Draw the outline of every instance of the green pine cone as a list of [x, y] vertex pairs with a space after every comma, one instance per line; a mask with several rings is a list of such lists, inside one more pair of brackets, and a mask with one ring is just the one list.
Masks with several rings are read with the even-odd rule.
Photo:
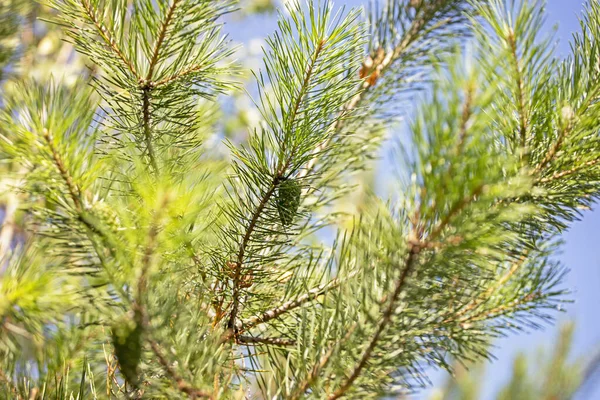
[[142, 327], [131, 318], [126, 316], [115, 323], [112, 328], [112, 340], [116, 356], [119, 364], [119, 368], [126, 381], [133, 386], [137, 387], [139, 380], [139, 367], [142, 351]]
[[281, 222], [285, 226], [291, 225], [297, 213], [300, 204], [301, 188], [298, 182], [293, 179], [286, 179], [280, 183], [277, 195], [276, 203]]

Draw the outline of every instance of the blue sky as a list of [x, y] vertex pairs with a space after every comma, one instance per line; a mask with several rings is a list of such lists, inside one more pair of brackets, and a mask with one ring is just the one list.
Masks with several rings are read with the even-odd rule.
[[[487, 367], [488, 374], [482, 400], [494, 399], [493, 394], [510, 378], [513, 357], [521, 350], [533, 355], [541, 345], [551, 345], [558, 331], [557, 326], [562, 321], [574, 320], [576, 324], [575, 340], [573, 351], [574, 356], [588, 356], [600, 348], [600, 211], [588, 211], [583, 213], [581, 221], [574, 223], [569, 231], [564, 234], [565, 244], [557, 258], [570, 269], [564, 285], [573, 291], [574, 304], [567, 304], [565, 313], [557, 313], [557, 325], [526, 334], [514, 335], [498, 341], [495, 353], [497, 360]], [[550, 33], [554, 25], [558, 25], [558, 30], [555, 36], [557, 43], [557, 53], [562, 56], [568, 54], [571, 34], [579, 29], [577, 16], [580, 15], [584, 2], [580, 0], [547, 0], [546, 33]], [[272, 32], [276, 28], [272, 17], [259, 17], [246, 20], [241, 24], [234, 23], [225, 28], [235, 41], [245, 42], [252, 38], [261, 37]], [[600, 382], [593, 392], [580, 397], [576, 400], [600, 400]], [[368, 0], [354, 0], [349, 2], [336, 1], [336, 5], [356, 6], [362, 4], [367, 4]], [[442, 374], [434, 374], [434, 382], [439, 383], [444, 379]], [[427, 391], [414, 397], [418, 399], [427, 399]]]

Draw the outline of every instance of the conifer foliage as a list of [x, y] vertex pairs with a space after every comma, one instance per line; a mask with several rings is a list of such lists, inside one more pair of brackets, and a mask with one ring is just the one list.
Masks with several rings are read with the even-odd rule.
[[[279, 15], [278, 29], [266, 40], [263, 68], [254, 72], [254, 102], [263, 119], [243, 143], [225, 142], [231, 158], [223, 161], [211, 151], [218, 128], [218, 96], [236, 91], [240, 66], [232, 60], [235, 50], [221, 31], [222, 20], [237, 7], [232, 1], [184, 0], [48, 0], [56, 22], [94, 69], [93, 80], [73, 85], [22, 78], [3, 93], [0, 130], [0, 154], [22, 206], [20, 222], [28, 233], [9, 248], [0, 246], [0, 398], [36, 399], [99, 398], [313, 399], [372, 398], [415, 390], [427, 383], [427, 368], [451, 368], [450, 359], [466, 362], [489, 358], [489, 344], [495, 337], [537, 327], [570, 298], [561, 282], [566, 270], [552, 259], [561, 232], [600, 196], [600, 2], [590, 0], [566, 60], [554, 56], [551, 40], [540, 37], [544, 5], [541, 0], [388, 0], [365, 11], [340, 9], [325, 1], [291, 2]], [[372, 167], [386, 131], [411, 101], [415, 110], [407, 135], [396, 144], [396, 188], [387, 200], [368, 195], [351, 227], [341, 223], [334, 204], [351, 191], [354, 173]], [[339, 232], [332, 244], [318, 243], [333, 228]]]

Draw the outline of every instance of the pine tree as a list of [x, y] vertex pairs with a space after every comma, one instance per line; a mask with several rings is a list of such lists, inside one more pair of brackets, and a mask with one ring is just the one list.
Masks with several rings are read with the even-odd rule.
[[[220, 127], [218, 100], [238, 90], [242, 67], [233, 60], [235, 50], [222, 32], [222, 20], [237, 10], [234, 1], [174, 0], [49, 0], [50, 16], [91, 66], [90, 79], [74, 83], [15, 76], [3, 92], [0, 131], [0, 154], [21, 205], [19, 220], [29, 233], [0, 253], [0, 382], [3, 398], [187, 398], [230, 399], [372, 398], [415, 390], [427, 383], [426, 368], [451, 368], [450, 358], [464, 362], [488, 358], [492, 339], [541, 325], [570, 297], [561, 283], [566, 269], [552, 258], [561, 232], [600, 196], [600, 102], [600, 2], [590, 0], [567, 60], [554, 56], [551, 39], [540, 38], [544, 5], [543, 1], [394, 0], [363, 10], [337, 10], [328, 2], [291, 3], [279, 16], [278, 30], [266, 40], [263, 69], [253, 72], [257, 89], [249, 89], [262, 118], [243, 144], [227, 139], [227, 160], [213, 149]], [[397, 188], [387, 200], [365, 195], [350, 228], [333, 206], [353, 191], [353, 177], [370, 167], [382, 144], [396, 146]], [[393, 145], [383, 137], [409, 104], [416, 104], [408, 136]], [[337, 230], [332, 244], [322, 239]]]

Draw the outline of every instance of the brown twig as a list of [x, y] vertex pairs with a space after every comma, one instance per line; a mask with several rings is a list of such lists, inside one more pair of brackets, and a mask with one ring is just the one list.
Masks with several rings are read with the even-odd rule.
[[457, 313], [452, 315], [445, 320], [444, 323], [448, 323], [452, 320], [458, 319], [487, 301], [490, 297], [493, 294], [505, 284], [521, 267], [527, 259], [527, 253], [524, 253], [518, 261], [514, 262], [509, 270], [480, 296], [477, 298], [470, 301], [461, 309], [457, 310]]
[[349, 339], [357, 327], [359, 325], [355, 322], [348, 330], [345, 336], [338, 342], [333, 343], [325, 353], [320, 359], [318, 363], [314, 365], [310, 373], [306, 379], [299, 384], [297, 389], [293, 392], [289, 398], [289, 400], [296, 400], [300, 398], [310, 387], [315, 381], [318, 377], [322, 370], [322, 369], [326, 367], [334, 352], [336, 348], [343, 344], [347, 340]]
[[133, 75], [137, 81], [142, 78], [136, 70], [133, 64], [125, 55], [122, 50], [118, 47], [116, 42], [109, 31], [96, 16], [94, 11], [91, 6], [88, 0], [81, 0], [82, 5], [85, 13], [96, 28], [104, 41], [112, 50], [117, 56], [125, 65]]
[[[194, 399], [199, 398], [207, 398], [212, 399], [212, 395], [194, 387], [183, 379], [171, 366], [169, 362], [162, 352], [159, 345], [151, 336], [151, 328], [148, 314], [144, 300], [144, 296], [147, 291], [147, 286], [148, 274], [152, 264], [152, 257], [156, 249], [159, 228], [158, 219], [160, 214], [156, 213], [148, 233], [148, 238], [142, 259], [142, 268], [138, 282], [137, 292], [134, 307], [141, 317], [139, 323], [141, 323], [146, 333], [146, 339], [157, 358], [159, 363], [167, 373], [177, 384], [177, 389]], [[165, 208], [167, 199], [166, 198], [160, 208], [161, 211]]]
[[176, 9], [181, 0], [174, 0], [166, 13], [165, 17], [160, 26], [157, 38], [153, 46], [152, 55], [149, 61], [149, 65], [148, 72], [145, 79], [139, 79], [138, 82], [142, 91], [142, 115], [144, 134], [144, 139], [151, 165], [155, 173], [159, 174], [159, 170], [152, 140], [151, 119], [150, 113], [151, 103], [150, 98], [151, 92], [156, 86], [153, 82], [153, 77], [155, 69], [159, 59], [161, 47], [165, 40], [167, 31], [172, 21]]
[[471, 194], [456, 202], [447, 214], [432, 231], [432, 232], [425, 241], [422, 237], [423, 233], [419, 228], [418, 218], [416, 216], [411, 219], [413, 222], [413, 230], [408, 238], [408, 252], [404, 267], [397, 281], [391, 296], [384, 296], [384, 301], [388, 301], [388, 304], [384, 311], [380, 321], [377, 325], [375, 333], [356, 364], [345, 381], [333, 394], [329, 396], [329, 400], [337, 399], [343, 396], [351, 387], [354, 382], [360, 375], [366, 366], [382, 335], [387, 328], [393, 317], [397, 304], [396, 304], [417, 261], [416, 259], [423, 249], [429, 248], [428, 242], [432, 241], [436, 241], [443, 231], [455, 216], [459, 213], [479, 195], [483, 189], [483, 185], [479, 185], [472, 190]]
[[593, 166], [600, 163], [600, 159], [594, 159], [596, 160], [591, 160], [565, 171], [558, 172], [549, 177], [540, 179], [538, 182], [541, 183], [546, 183], [562, 178], [566, 176], [571, 175], [579, 171], [584, 168]]
[[541, 294], [537, 292], [531, 292], [524, 296], [518, 298], [507, 304], [502, 304], [489, 310], [483, 310], [475, 314], [459, 320], [460, 325], [464, 327], [473, 322], [484, 320], [488, 318], [497, 316], [507, 310], [512, 309], [521, 304], [524, 304], [533, 300], [537, 298]]
[[77, 210], [80, 214], [83, 210], [83, 206], [81, 200], [81, 193], [79, 188], [75, 184], [59, 153], [54, 145], [52, 136], [50, 132], [45, 128], [43, 130], [43, 136], [45, 140], [49, 147], [54, 163], [58, 170], [66, 185], [71, 198]]
[[312, 289], [302, 295], [279, 306], [265, 312], [258, 316], [255, 316], [242, 321], [237, 322], [236, 327], [239, 332], [245, 331], [274, 319], [290, 311], [308, 303], [327, 293], [329, 291], [340, 286], [344, 282], [357, 275], [357, 272], [353, 272], [343, 279], [335, 278], [327, 283]]
[[437, 226], [432, 232], [428, 241], [434, 241], [441, 233], [455, 216], [459, 213], [474, 200], [482, 191], [485, 186], [484, 184], [480, 184], [473, 188], [470, 194], [466, 196], [462, 199], [455, 203], [450, 210]]
[[204, 63], [200, 63], [187, 68], [182, 71], [171, 76], [165, 78], [154, 83], [154, 88], [166, 85], [174, 81], [181, 79], [187, 75], [196, 72], [200, 71], [204, 67]]
[[165, 18], [161, 24], [157, 38], [153, 47], [152, 56], [150, 60], [148, 74], [147, 72], [146, 81], [151, 82], [153, 78], [153, 73], [158, 61], [161, 47], [166, 37], [167, 31], [173, 19], [174, 14], [177, 7], [181, 0], [173, 0], [173, 2], [167, 11]]
[[152, 140], [153, 140], [151, 126], [151, 121], [150, 110], [151, 106], [150, 99], [151, 85], [147, 84], [142, 86], [142, 117], [144, 133], [144, 139], [150, 163], [155, 173], [159, 172], [158, 164], [157, 163]]
[[[274, 195], [277, 185], [284, 175], [292, 159], [295, 148], [291, 150], [289, 157], [285, 157], [285, 146], [282, 146], [281, 153], [277, 168], [275, 172], [275, 176], [251, 217], [250, 222], [240, 245], [236, 259], [235, 272], [233, 282], [232, 306], [228, 323], [228, 328], [235, 330], [237, 316], [239, 309], [240, 283], [244, 260], [248, 244], [257, 224], [259, 219], [272, 196]], [[325, 44], [325, 40], [321, 39], [314, 51], [306, 71], [299, 93], [293, 103], [293, 108], [287, 123], [286, 128], [290, 134], [293, 128], [300, 106], [308, 91], [310, 82], [319, 56], [322, 51]]]
[[186, 394], [192, 398], [192, 399], [201, 398], [213, 399], [212, 394], [194, 387], [180, 376], [170, 364], [162, 352], [157, 342], [150, 338], [146, 339], [149, 343], [153, 352], [156, 356], [159, 362], [167, 374], [177, 383], [177, 389]]
[[[356, 93], [342, 108], [335, 123], [331, 128], [331, 132], [322, 143], [317, 146], [313, 152], [313, 156], [307, 163], [305, 168], [301, 170], [299, 176], [304, 177], [309, 175], [315, 167], [320, 154], [328, 147], [333, 139], [332, 133], [336, 132], [342, 129], [346, 116], [357, 108], [363, 99], [366, 92], [375, 87], [377, 81], [394, 62], [402, 56], [418, 38], [420, 29], [427, 23], [429, 14], [425, 13], [413, 21], [411, 26], [401, 42], [392, 50], [387, 52], [381, 53], [382, 48], [379, 48], [374, 56], [367, 55], [363, 64], [363, 69], [359, 73], [363, 79], [360, 83]], [[449, 22], [449, 18], [440, 21], [429, 29], [433, 30]]]
[[343, 396], [359, 376], [369, 360], [381, 336], [391, 321], [399, 299], [408, 278], [412, 271], [418, 255], [421, 249], [419, 244], [409, 242], [408, 255], [402, 272], [396, 283], [396, 285], [387, 306], [384, 311], [380, 321], [377, 326], [374, 334], [366, 348], [363, 352], [358, 362], [346, 380], [329, 398], [331, 400], [337, 399]]
[[265, 338], [249, 336], [241, 335], [237, 335], [237, 341], [242, 344], [251, 345], [263, 345], [286, 346], [295, 346], [297, 341], [293, 340], [284, 338]]

